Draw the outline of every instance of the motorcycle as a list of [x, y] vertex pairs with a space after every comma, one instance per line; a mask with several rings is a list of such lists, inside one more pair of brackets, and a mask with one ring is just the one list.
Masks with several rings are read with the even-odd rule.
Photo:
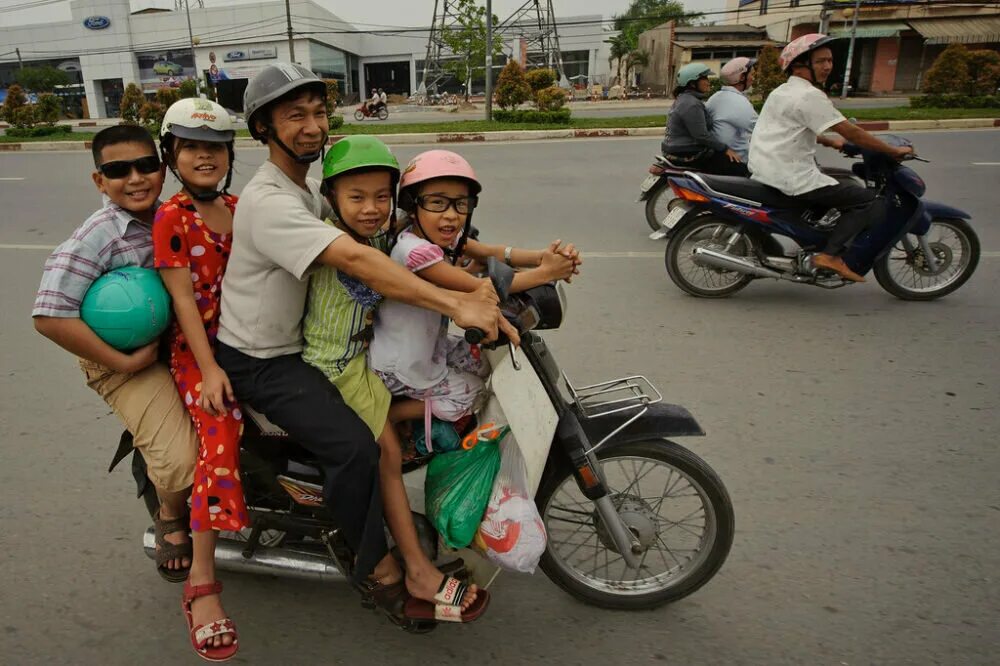
[[[677, 197], [669, 185], [669, 178], [674, 177], [682, 177], [686, 172], [692, 170], [682, 165], [673, 163], [665, 156], [659, 154], [654, 156], [654, 161], [648, 169], [648, 174], [640, 185], [640, 192], [637, 202], [645, 202], [644, 212], [647, 223], [652, 231], [649, 238], [656, 240], [668, 237], [672, 228], [664, 225], [670, 214], [683, 200]], [[821, 167], [822, 172], [837, 179], [855, 179], [854, 174], [848, 169], [832, 167]]]
[[[491, 259], [488, 269], [507, 317], [521, 334], [521, 347], [499, 344], [483, 347], [492, 369], [485, 406], [476, 413], [479, 423], [506, 423], [525, 461], [528, 483], [549, 537], [539, 567], [555, 584], [581, 601], [608, 609], [647, 609], [678, 600], [696, 591], [717, 573], [728, 555], [734, 535], [734, 516], [729, 494], [717, 474], [697, 455], [666, 438], [705, 435], [700, 425], [684, 407], [663, 403], [662, 396], [645, 377], [631, 376], [581, 387], [570, 383], [538, 331], [560, 328], [567, 304], [562, 286], [544, 285], [513, 296], [508, 293], [514, 271]], [[337, 580], [351, 574], [354, 556], [322, 502], [323, 472], [308, 453], [262, 415], [244, 404], [245, 427], [241, 445], [241, 475], [253, 527], [239, 532], [221, 532], [216, 554], [219, 569], [283, 575], [322, 581]], [[424, 514], [424, 461], [417, 459], [404, 466], [404, 480], [423, 547], [434, 562], [445, 556], [434, 528]], [[132, 453], [132, 472], [151, 517], [158, 503], [141, 454], [131, 448], [131, 436], [125, 432], [111, 468]], [[481, 585], [491, 581], [500, 571], [471, 551], [461, 551], [466, 574]], [[420, 633], [434, 629], [435, 623], [388, 616], [406, 631]], [[144, 551], [152, 558], [156, 551], [151, 527], [144, 534]], [[482, 334], [467, 330], [465, 339], [477, 343]], [[371, 598], [362, 598], [362, 606], [375, 608]]]
[[[758, 278], [770, 278], [831, 289], [851, 284], [833, 273], [813, 266], [812, 255], [822, 249], [841, 212], [834, 210], [809, 209], [796, 199], [750, 179], [687, 172], [681, 176], [671, 175], [668, 179], [672, 192], [680, 200], [662, 222], [669, 231], [665, 259], [668, 275], [681, 290], [698, 297], [717, 298], [733, 295]], [[962, 286], [974, 273], [980, 257], [980, 243], [969, 222], [971, 216], [962, 210], [923, 198], [927, 186], [915, 171], [884, 154], [847, 145], [842, 152], [858, 159], [850, 171], [878, 193], [870, 225], [855, 237], [842, 259], [861, 276], [872, 270], [880, 287], [903, 300], [931, 300], [947, 295]], [[912, 146], [907, 139], [891, 135], [881, 137], [891, 146]], [[927, 161], [913, 155], [910, 159]]]
[[378, 105], [376, 109], [372, 110], [367, 103], [362, 103], [355, 111], [354, 116], [357, 121], [361, 121], [367, 118], [376, 118], [379, 120], [385, 120], [389, 117], [388, 108], [384, 105]]

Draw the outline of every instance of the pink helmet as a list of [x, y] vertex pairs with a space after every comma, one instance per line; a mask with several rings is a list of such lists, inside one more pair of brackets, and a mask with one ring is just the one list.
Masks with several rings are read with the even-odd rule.
[[779, 65], [783, 71], [787, 71], [793, 62], [802, 55], [810, 52], [834, 40], [836, 38], [820, 33], [810, 33], [802, 36], [792, 41], [784, 47], [779, 57]]
[[729, 85], [736, 85], [742, 82], [744, 77], [752, 68], [757, 61], [757, 58], [737, 57], [726, 63], [721, 69], [720, 76], [724, 84]]
[[436, 149], [420, 153], [410, 161], [403, 171], [400, 182], [400, 192], [426, 181], [439, 178], [456, 178], [463, 179], [469, 182], [471, 195], [478, 195], [482, 188], [471, 165], [461, 156], [451, 151]]

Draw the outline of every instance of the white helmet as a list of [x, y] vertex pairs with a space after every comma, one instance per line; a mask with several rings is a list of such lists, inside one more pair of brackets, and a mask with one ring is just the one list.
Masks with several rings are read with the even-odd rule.
[[165, 113], [160, 132], [161, 139], [168, 134], [178, 137], [191, 140], [226, 143], [234, 141], [235, 133], [230, 115], [226, 109], [213, 101], [197, 98], [186, 98], [172, 104]]

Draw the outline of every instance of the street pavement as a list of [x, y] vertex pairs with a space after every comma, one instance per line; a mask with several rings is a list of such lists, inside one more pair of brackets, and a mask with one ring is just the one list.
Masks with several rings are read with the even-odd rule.
[[[586, 251], [582, 274], [569, 288], [569, 314], [562, 330], [546, 335], [564, 370], [580, 383], [642, 372], [670, 401], [688, 406], [708, 436], [681, 440], [715, 467], [729, 489], [736, 511], [736, 538], [726, 566], [705, 588], [674, 605], [651, 612], [606, 611], [578, 603], [541, 575], [501, 575], [489, 613], [473, 626], [440, 628], [429, 636], [410, 637], [360, 607], [347, 586], [224, 573], [224, 604], [241, 630], [238, 663], [507, 664], [533, 663], [822, 664], [994, 664], [1000, 644], [1000, 491], [997, 440], [1000, 370], [1000, 230], [997, 226], [1000, 131], [912, 132], [911, 137], [930, 164], [912, 164], [928, 183], [927, 195], [971, 212], [985, 252], [977, 273], [965, 287], [936, 303], [902, 303], [871, 283], [830, 291], [760, 280], [729, 300], [698, 300], [682, 294], [665, 276], [662, 241], [651, 241], [635, 194], [659, 139], [614, 139], [459, 145], [486, 183], [476, 221], [485, 239], [538, 247], [556, 238], [577, 242]], [[63, 239], [98, 205], [86, 153], [0, 154], [0, 434], [5, 458], [0, 466], [0, 565], [4, 574], [0, 662], [7, 664], [195, 664], [179, 607], [180, 588], [161, 581], [139, 545], [147, 520], [127, 470], [105, 473], [121, 428], [104, 404], [85, 386], [73, 359], [34, 332], [28, 315], [48, 248]], [[237, 193], [266, 155], [260, 150], [241, 150], [235, 189]], [[404, 162], [422, 148], [406, 146], [395, 151]], [[825, 163], [846, 162], [827, 150]]]

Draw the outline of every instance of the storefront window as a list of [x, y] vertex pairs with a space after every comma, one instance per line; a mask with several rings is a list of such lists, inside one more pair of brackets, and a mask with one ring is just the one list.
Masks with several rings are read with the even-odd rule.
[[309, 54], [312, 71], [322, 79], [336, 79], [339, 83], [340, 90], [345, 92], [348, 68], [346, 54], [339, 50], [314, 42], [309, 42]]

